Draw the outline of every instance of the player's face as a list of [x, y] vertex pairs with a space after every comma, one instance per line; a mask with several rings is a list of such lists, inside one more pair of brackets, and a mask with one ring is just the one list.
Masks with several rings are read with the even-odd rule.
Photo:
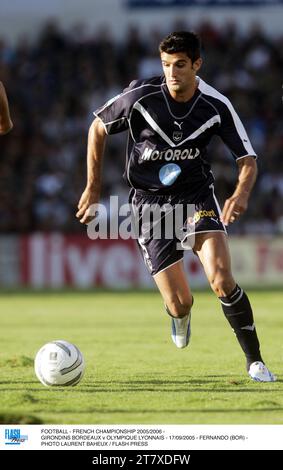
[[167, 86], [171, 94], [173, 95], [185, 94], [191, 90], [195, 85], [195, 79], [196, 73], [199, 69], [201, 65], [201, 59], [197, 59], [193, 64], [190, 58], [186, 54], [182, 52], [170, 54], [163, 52], [161, 54], [161, 60], [166, 81]]

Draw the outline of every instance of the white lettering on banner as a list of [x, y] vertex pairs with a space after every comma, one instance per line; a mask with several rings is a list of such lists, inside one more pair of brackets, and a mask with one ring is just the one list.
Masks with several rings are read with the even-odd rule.
[[70, 271], [72, 282], [72, 284], [76, 286], [85, 288], [93, 286], [95, 278], [99, 269], [101, 269], [101, 253], [98, 248], [91, 247], [86, 250], [82, 251], [81, 247], [72, 245], [71, 247], [65, 248], [66, 252], [66, 257], [67, 265]]
[[103, 260], [102, 277], [102, 282], [104, 286], [111, 287], [123, 287], [125, 288], [137, 283], [137, 274], [135, 267], [135, 262], [136, 256], [127, 247], [114, 245], [109, 247]]
[[120, 240], [116, 242], [101, 241], [99, 240], [94, 243], [83, 237], [69, 237], [58, 234], [42, 235], [37, 234], [29, 238], [25, 255], [28, 265], [26, 282], [34, 287], [62, 287], [67, 284], [82, 288], [88, 288], [96, 285], [108, 287], [128, 288], [141, 286], [146, 287], [152, 286], [152, 280], [144, 265], [135, 242], [131, 240], [126, 241]]

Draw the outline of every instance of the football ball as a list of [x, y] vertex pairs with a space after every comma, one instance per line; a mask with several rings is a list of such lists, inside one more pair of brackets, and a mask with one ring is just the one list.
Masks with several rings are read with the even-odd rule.
[[73, 344], [63, 340], [56, 340], [58, 341], [53, 341], [46, 344], [37, 352], [34, 365], [36, 376], [43, 385], [48, 386], [75, 386], [82, 378], [85, 366], [82, 354], [78, 348]]
[[79, 383], [83, 375], [85, 366], [84, 360], [82, 354], [78, 348], [73, 344], [63, 340], [56, 340], [48, 343], [41, 347], [41, 349], [37, 352], [34, 363], [35, 373], [41, 383], [46, 386], [73, 386]]

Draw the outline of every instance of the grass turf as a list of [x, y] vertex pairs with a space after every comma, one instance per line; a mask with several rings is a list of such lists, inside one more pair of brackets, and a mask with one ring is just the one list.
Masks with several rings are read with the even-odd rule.
[[[1, 332], [0, 364], [1, 368], [0, 391], [0, 423], [105, 424], [283, 424], [283, 380], [282, 367], [283, 293], [266, 291], [249, 293], [254, 308], [257, 328], [265, 361], [278, 378], [277, 383], [257, 383], [250, 380], [245, 370], [245, 361], [233, 333], [223, 315], [218, 301], [211, 292], [196, 292], [193, 311], [191, 344], [185, 350], [177, 350], [170, 339], [170, 318], [164, 313], [160, 295], [154, 292], [136, 292], [34, 293], [2, 294], [0, 298]], [[45, 343], [56, 339], [63, 339], [75, 343], [83, 352], [86, 362], [86, 371], [83, 380], [75, 387], [46, 388], [37, 381], [33, 371], [33, 359], [38, 349]]]

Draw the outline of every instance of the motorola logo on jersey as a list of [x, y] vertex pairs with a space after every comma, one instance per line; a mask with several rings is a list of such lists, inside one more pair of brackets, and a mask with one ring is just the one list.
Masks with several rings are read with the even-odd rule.
[[174, 149], [170, 148], [163, 151], [156, 150], [146, 147], [141, 157], [140, 156], [139, 162], [144, 161], [152, 161], [161, 160], [170, 161], [189, 160], [194, 159], [200, 155], [200, 149], [196, 148]]

